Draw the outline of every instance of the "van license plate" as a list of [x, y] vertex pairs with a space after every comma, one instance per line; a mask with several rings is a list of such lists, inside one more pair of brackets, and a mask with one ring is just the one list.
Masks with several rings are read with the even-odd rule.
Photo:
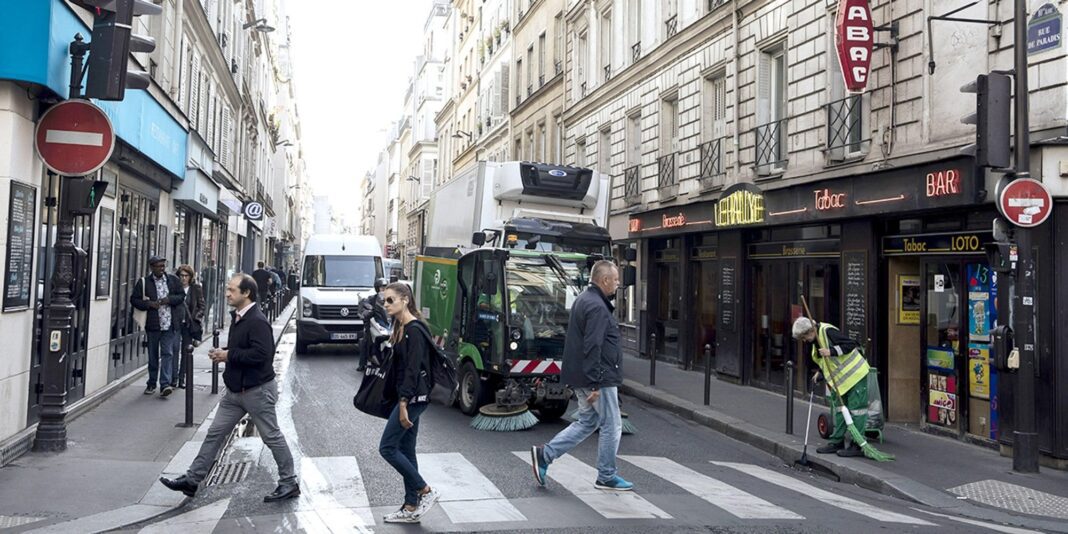
[[331, 333], [331, 340], [358, 340], [358, 333]]

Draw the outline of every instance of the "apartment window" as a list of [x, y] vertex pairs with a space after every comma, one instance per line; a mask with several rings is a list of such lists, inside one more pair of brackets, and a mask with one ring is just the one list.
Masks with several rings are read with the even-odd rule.
[[534, 46], [532, 43], [527, 50], [527, 77], [528, 83], [526, 91], [528, 98], [538, 86], [535, 84], [534, 59]]
[[546, 35], [544, 32], [540, 34], [538, 41], [538, 85], [540, 86], [545, 83], [546, 75]]
[[554, 120], [554, 142], [553, 161], [558, 163], [563, 161], [563, 138], [564, 134], [562, 117], [559, 115], [554, 115], [553, 122]]
[[514, 142], [514, 150], [512, 155], [513, 159], [518, 160], [523, 160], [522, 153], [522, 143], [521, 138], [516, 138]]
[[537, 161], [536, 157], [535, 144], [535, 135], [533, 129], [532, 129], [527, 132], [527, 139], [528, 161]]
[[586, 159], [587, 149], [585, 137], [581, 139], [576, 140], [575, 151], [575, 166], [582, 167], [586, 167]]
[[703, 141], [700, 146], [700, 161], [699, 176], [708, 186], [722, 185], [724, 139], [726, 135], [726, 75], [721, 72], [703, 80], [702, 97], [702, 135]]
[[597, 171], [606, 174], [611, 174], [611, 142], [610, 137], [611, 131], [609, 126], [599, 131], [597, 151], [598, 151], [598, 158]]
[[587, 87], [586, 66], [588, 55], [588, 34], [584, 31], [578, 35], [576, 42], [574, 63], [575, 65], [575, 79], [578, 85], [576, 88], [576, 99], [580, 99], [585, 96]]
[[678, 4], [677, 0], [662, 0], [662, 10], [664, 21], [664, 31], [665, 39], [669, 39], [678, 33], [679, 28], [678, 11]]
[[565, 35], [563, 23], [563, 13], [558, 13], [555, 17], [553, 22], [554, 48], [553, 54], [554, 66], [554, 75], [558, 74], [563, 70], [561, 65], [565, 46]]
[[612, 75], [612, 19], [610, 10], [607, 10], [601, 14], [599, 30], [600, 36], [600, 44], [599, 48], [600, 64], [602, 72], [602, 80], [606, 81], [610, 79]]
[[757, 173], [766, 175], [784, 171], [787, 162], [786, 131], [787, 122], [786, 111], [786, 69], [785, 46], [781, 44], [761, 52], [759, 56], [757, 121], [758, 125], [755, 131]]
[[642, 9], [642, 3], [646, 0], [628, 0], [627, 35], [627, 43], [631, 50], [632, 62], [636, 62], [641, 56]]
[[629, 167], [640, 165], [641, 161], [641, 117], [640, 112], [631, 114], [627, 118], [626, 143], [626, 166]]
[[660, 144], [660, 152], [658, 158], [658, 184], [662, 195], [673, 196], [673, 191], [664, 189], [677, 185], [677, 161], [676, 156], [679, 144], [679, 104], [677, 92], [661, 101], [660, 128], [659, 136]]
[[516, 104], [518, 105], [524, 98], [523, 73], [523, 60], [519, 58], [516, 62]]

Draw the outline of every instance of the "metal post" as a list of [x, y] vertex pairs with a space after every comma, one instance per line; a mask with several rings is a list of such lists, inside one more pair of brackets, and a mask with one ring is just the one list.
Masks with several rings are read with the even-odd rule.
[[[219, 367], [217, 362], [213, 361], [212, 364], [212, 379], [211, 394], [218, 394], [218, 371]], [[213, 342], [213, 348], [217, 349], [220, 348], [220, 332], [217, 328], [213, 333], [212, 344]]]
[[651, 348], [649, 352], [650, 361], [650, 365], [649, 386], [655, 386], [656, 357], [657, 349], [656, 341], [657, 337], [655, 331], [650, 336], [650, 342]]
[[707, 343], [704, 347], [704, 395], [703, 399], [705, 407], [706, 406], [710, 405], [710, 396], [711, 364], [711, 345]]
[[183, 347], [183, 368], [185, 376], [185, 422], [176, 426], [180, 427], [193, 427], [193, 379], [192, 358], [194, 346], [191, 344]]
[[[42, 360], [44, 388], [33, 450], [40, 452], [59, 452], [67, 449], [66, 404], [69, 365], [71, 351], [73, 318], [76, 308], [73, 298], [74, 286], [74, 256], [78, 252], [74, 242], [74, 222], [61, 193], [59, 198], [57, 232], [54, 248], [54, 264], [50, 301], [47, 311], [47, 354]], [[88, 48], [80, 34], [76, 34], [69, 47], [71, 57], [70, 98], [80, 98], [83, 60]]]
[[786, 434], [793, 435], [794, 411], [794, 369], [795, 365], [792, 358], [785, 362], [786, 374], [785, 378], [786, 400], [786, 426], [785, 430]]
[[[1018, 269], [1015, 275], [1016, 288], [1012, 313], [1016, 345], [1019, 350], [1020, 362], [1014, 389], [1015, 409], [1013, 452], [1013, 471], [1037, 474], [1039, 470], [1039, 447], [1036, 424], [1035, 403], [1035, 308], [1035, 268], [1030, 228], [1020, 228], [1015, 231], [1019, 258]], [[1029, 101], [1027, 42], [1027, 2], [1023, 0], [1014, 0], [1015, 112], [1015, 179], [1030, 178]]]

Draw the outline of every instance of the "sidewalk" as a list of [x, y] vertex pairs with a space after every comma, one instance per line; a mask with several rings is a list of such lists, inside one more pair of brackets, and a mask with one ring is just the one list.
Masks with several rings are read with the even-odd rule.
[[[1012, 459], [985, 448], [912, 430], [902, 425], [886, 424], [884, 443], [875, 443], [878, 449], [896, 456], [895, 462], [878, 463], [868, 460], [816, 454], [814, 449], [824, 443], [815, 430], [816, 414], [827, 409], [817, 403], [813, 407], [813, 424], [808, 451], [810, 459], [836, 474], [843, 482], [911, 501], [979, 519], [1068, 533], [1068, 473], [1045, 468], [1037, 476], [1012, 473]], [[808, 402], [797, 398], [794, 407], [794, 435], [785, 434], [786, 396], [753, 387], [737, 385], [711, 377], [710, 406], [703, 406], [704, 376], [702, 372], [685, 371], [670, 363], [656, 362], [656, 387], [649, 387], [649, 361], [625, 352], [623, 392], [723, 433], [779, 457], [791, 465], [801, 456]]]
[[[56, 532], [98, 532], [151, 518], [173, 509], [184, 501], [184, 495], [168, 491], [156, 482], [160, 475], [188, 467], [199, 448], [224, 388], [220, 369], [218, 395], [211, 395], [211, 362], [207, 355], [212, 343], [210, 337], [194, 353], [194, 427], [176, 427], [185, 420], [185, 390], [178, 389], [168, 398], [144, 395], [144, 373], [91, 411], [68, 424], [68, 449], [61, 453], [28, 453], [0, 469], [0, 530]], [[290, 305], [273, 324], [276, 341], [280, 337], [295, 309], [295, 303]], [[221, 331], [220, 342], [225, 347], [226, 329]]]

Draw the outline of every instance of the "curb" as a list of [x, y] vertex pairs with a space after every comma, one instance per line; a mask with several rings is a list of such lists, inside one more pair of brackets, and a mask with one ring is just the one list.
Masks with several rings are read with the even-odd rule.
[[[866, 460], [843, 459], [809, 455], [808, 460], [834, 473], [842, 483], [850, 484], [882, 494], [961, 515], [983, 520], [1060, 532], [1068, 532], [1068, 525], [1044, 519], [1013, 515], [998, 509], [973, 504], [911, 479], [872, 465]], [[791, 466], [801, 458], [803, 443], [796, 438], [768, 430], [705, 406], [697, 404], [629, 379], [624, 379], [621, 389], [623, 393], [697, 423], [777, 457]]]

